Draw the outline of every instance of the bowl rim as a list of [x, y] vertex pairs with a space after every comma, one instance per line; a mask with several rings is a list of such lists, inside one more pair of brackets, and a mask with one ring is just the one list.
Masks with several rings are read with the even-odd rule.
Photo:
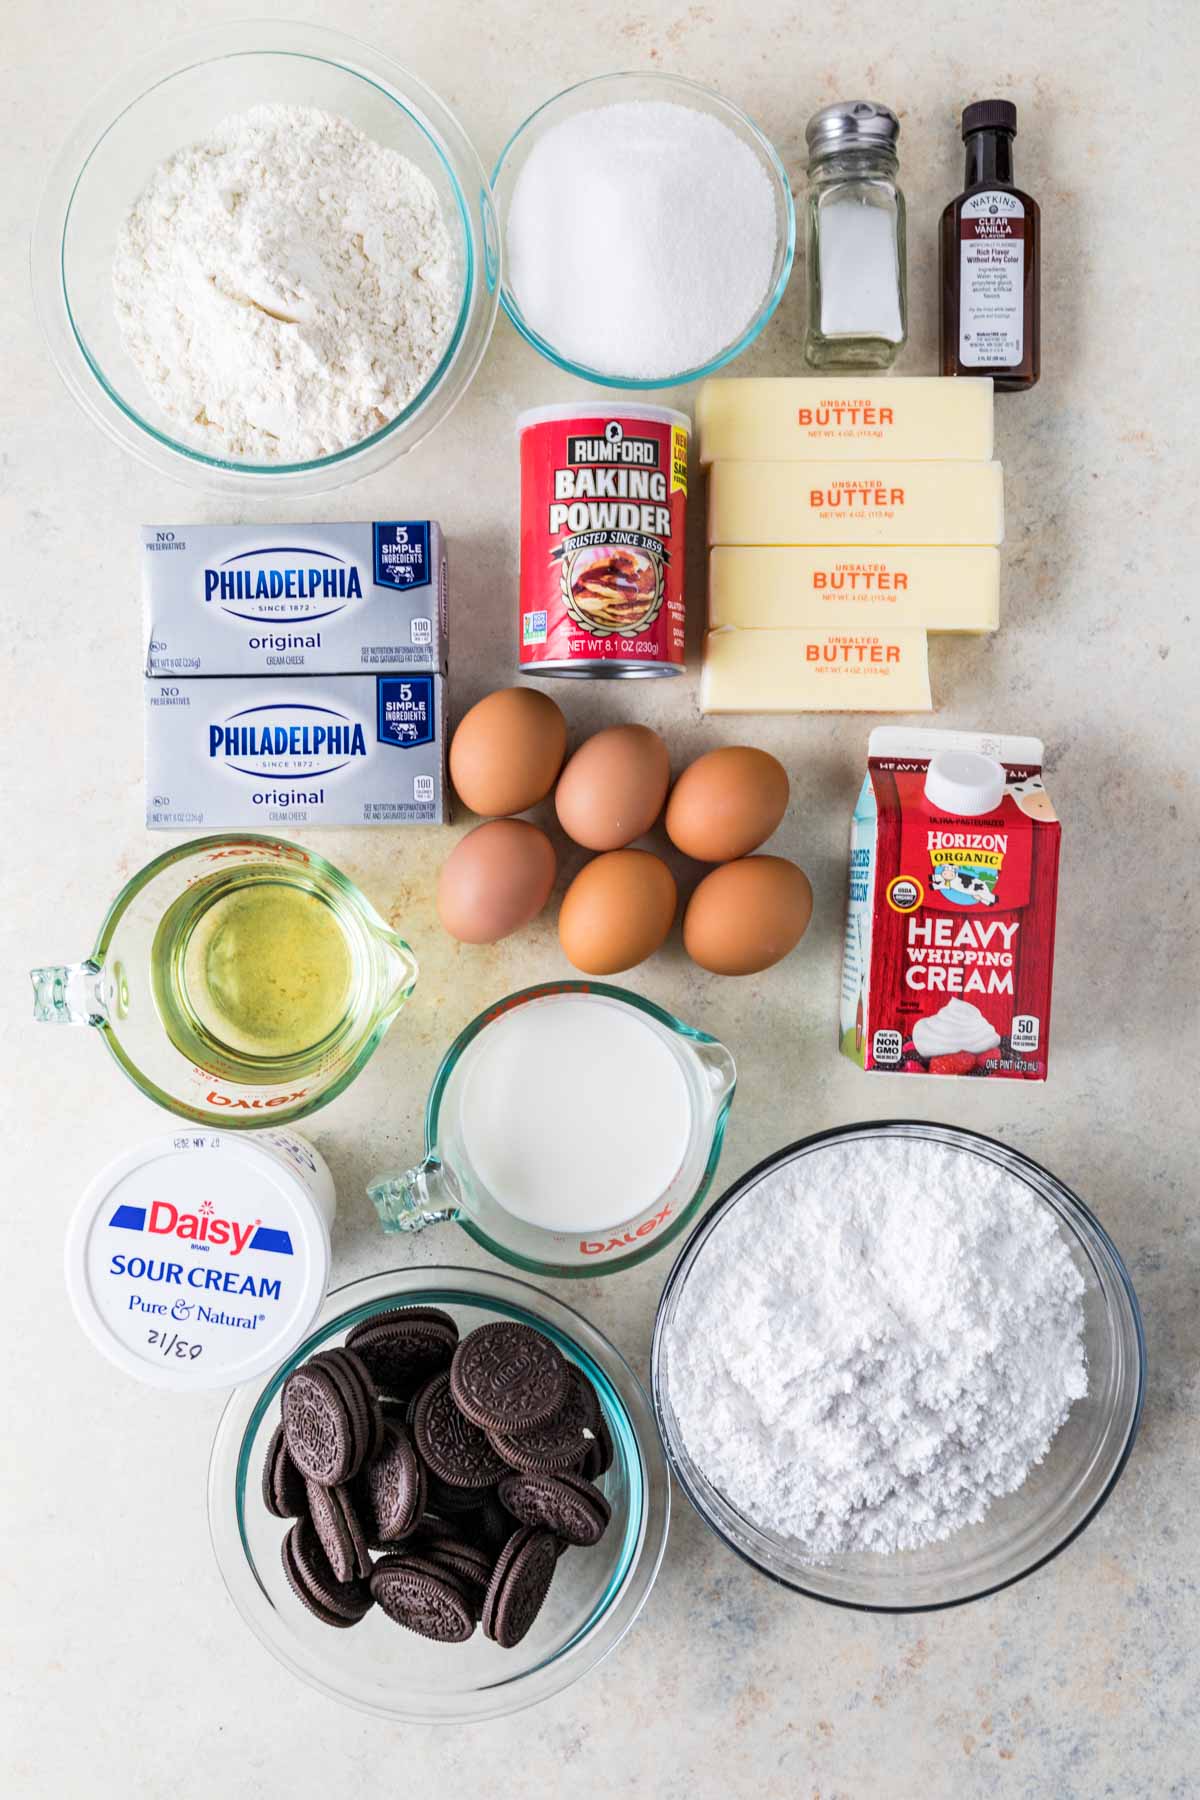
[[[786, 1590], [844, 1611], [898, 1615], [941, 1612], [983, 1600], [1025, 1579], [1058, 1557], [1095, 1519], [1113, 1493], [1129, 1461], [1143, 1416], [1147, 1373], [1147, 1350], [1140, 1306], [1125, 1263], [1107, 1231], [1079, 1196], [1041, 1163], [1001, 1139], [968, 1128], [927, 1119], [891, 1118], [858, 1120], [809, 1134], [767, 1155], [737, 1179], [693, 1227], [670, 1269], [657, 1306], [651, 1346], [651, 1395], [658, 1430], [672, 1475], [712, 1534], [752, 1569]], [[891, 1604], [853, 1600], [824, 1593], [770, 1569], [732, 1539], [714, 1521], [700, 1501], [691, 1474], [667, 1425], [664, 1403], [663, 1362], [667, 1311], [693, 1253], [726, 1214], [770, 1169], [815, 1146], [857, 1134], [892, 1131], [899, 1126], [921, 1134], [939, 1131], [996, 1149], [1051, 1182], [1072, 1209], [1078, 1210], [1106, 1252], [1129, 1305], [1137, 1356], [1136, 1393], [1124, 1443], [1101, 1492], [1062, 1539], [1019, 1571], [970, 1593], [943, 1600]]]
[[[611, 1654], [643, 1612], [661, 1567], [669, 1532], [671, 1496], [667, 1461], [648, 1394], [632, 1367], [610, 1339], [577, 1309], [545, 1291], [504, 1272], [453, 1264], [412, 1264], [357, 1277], [330, 1290], [306, 1336], [281, 1363], [233, 1389], [223, 1408], [213, 1436], [206, 1476], [206, 1507], [210, 1545], [225, 1591], [244, 1624], [283, 1668], [325, 1697], [364, 1713], [401, 1723], [460, 1726], [512, 1715], [566, 1690]], [[354, 1312], [356, 1294], [363, 1305], [418, 1304], [426, 1294], [452, 1305], [457, 1290], [467, 1303], [513, 1307], [540, 1320], [594, 1361], [599, 1361], [588, 1339], [595, 1341], [608, 1361], [599, 1371], [621, 1400], [639, 1458], [643, 1501], [637, 1543], [626, 1572], [599, 1615], [562, 1647], [550, 1661], [459, 1696], [460, 1701], [481, 1700], [485, 1703], [460, 1714], [381, 1705], [334, 1688], [267, 1630], [256, 1601], [266, 1601], [266, 1592], [250, 1558], [236, 1508], [236, 1482], [248, 1431], [261, 1425], [266, 1399], [282, 1368], [303, 1358]], [[231, 1458], [235, 1490], [227, 1489]]]
[[[173, 39], [138, 57], [94, 96], [61, 145], [50, 166], [41, 194], [30, 240], [30, 270], [35, 310], [55, 369], [88, 418], [129, 453], [178, 479], [236, 483], [241, 491], [311, 491], [367, 473], [357, 463], [388, 445], [429, 406], [457, 360], [476, 318], [483, 320], [478, 342], [462, 366], [458, 388], [445, 412], [403, 447], [407, 452], [451, 412], [474, 379], [489, 344], [498, 311], [502, 253], [490, 183], [479, 154], [456, 114], [429, 85], [388, 54], [356, 36], [298, 20], [233, 20]], [[66, 278], [66, 237], [78, 188], [94, 156], [123, 117], [158, 88], [204, 65], [257, 56], [288, 58], [322, 64], [367, 85], [391, 102], [430, 146], [449, 182], [461, 245], [463, 261], [462, 293], [450, 338], [434, 370], [402, 411], [370, 435], [328, 456], [288, 462], [254, 463], [214, 455], [183, 442], [144, 417], [103, 372], [76, 322]], [[463, 186], [478, 184], [478, 218]], [[444, 125], [458, 135], [455, 146], [443, 135]]]
[[566, 356], [526, 322], [502, 270], [499, 304], [521, 337], [558, 369], [592, 384], [634, 393], [682, 386], [708, 378], [737, 358], [757, 340], [775, 313], [791, 278], [796, 248], [796, 214], [790, 179], [776, 148], [753, 118], [718, 90], [668, 70], [619, 69], [589, 76], [564, 88], [541, 103], [511, 133], [493, 165], [490, 178], [502, 239], [507, 231], [498, 196], [500, 180], [510, 153], [543, 115], [561, 101], [588, 88], [635, 81], [657, 83], [715, 104], [714, 110], [732, 115], [747, 129], [761, 151], [779, 191], [784, 196], [787, 227], [783, 261], [778, 277], [762, 304], [739, 337], [708, 361], [685, 371], [650, 377], [627, 377], [604, 372]]

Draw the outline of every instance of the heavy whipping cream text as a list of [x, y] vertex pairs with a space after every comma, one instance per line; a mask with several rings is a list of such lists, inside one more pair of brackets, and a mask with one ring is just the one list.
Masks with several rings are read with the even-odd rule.
[[[1033, 739], [885, 728], [872, 732], [868, 771], [852, 825], [851, 878], [841, 1006], [841, 1048], [867, 1070], [1044, 1079], [1048, 1049], [1060, 830], [1040, 776], [1042, 745]], [[928, 775], [932, 761], [956, 756], [969, 775], [983, 773], [979, 794], [936, 786]]]

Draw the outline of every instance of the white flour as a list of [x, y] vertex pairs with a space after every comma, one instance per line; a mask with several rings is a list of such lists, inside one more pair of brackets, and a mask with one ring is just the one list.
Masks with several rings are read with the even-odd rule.
[[252, 461], [301, 461], [345, 449], [384, 426], [404, 408], [433, 373], [453, 328], [460, 294], [450, 240], [433, 185], [408, 158], [365, 137], [346, 121], [312, 108], [270, 105], [227, 119], [209, 137], [180, 151], [157, 169], [119, 234], [113, 270], [116, 310], [126, 347], [156, 401], [170, 417], [199, 431], [207, 453]]
[[691, 1272], [668, 1338], [670, 1395], [689, 1452], [716, 1488], [756, 1524], [800, 1540], [811, 1554], [909, 1549], [941, 1539], [982, 1518], [992, 1499], [1019, 1488], [1087, 1387], [1083, 1341], [1082, 1280], [1048, 1210], [1020, 1181], [981, 1157], [923, 1140], [882, 1138], [829, 1145], [772, 1174], [715, 1229]]

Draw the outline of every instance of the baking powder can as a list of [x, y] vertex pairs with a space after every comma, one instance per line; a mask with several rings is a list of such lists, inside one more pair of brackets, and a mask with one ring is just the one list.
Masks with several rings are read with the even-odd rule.
[[519, 667], [527, 675], [620, 678], [669, 676], [683, 673], [685, 651], [684, 579], [689, 418], [663, 406], [619, 406], [610, 411], [569, 405], [533, 409], [518, 417], [521, 475]]

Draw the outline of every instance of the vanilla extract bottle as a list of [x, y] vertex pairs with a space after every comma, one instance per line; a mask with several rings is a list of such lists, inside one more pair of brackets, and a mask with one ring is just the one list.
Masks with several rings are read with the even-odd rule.
[[1020, 391], [1034, 386], [1040, 375], [1040, 208], [1034, 199], [1014, 185], [1013, 144], [1017, 126], [1016, 107], [1005, 100], [988, 100], [968, 106], [962, 116], [962, 134], [966, 148], [965, 191], [943, 211], [940, 236], [941, 362], [943, 375], [991, 376], [998, 391]]

